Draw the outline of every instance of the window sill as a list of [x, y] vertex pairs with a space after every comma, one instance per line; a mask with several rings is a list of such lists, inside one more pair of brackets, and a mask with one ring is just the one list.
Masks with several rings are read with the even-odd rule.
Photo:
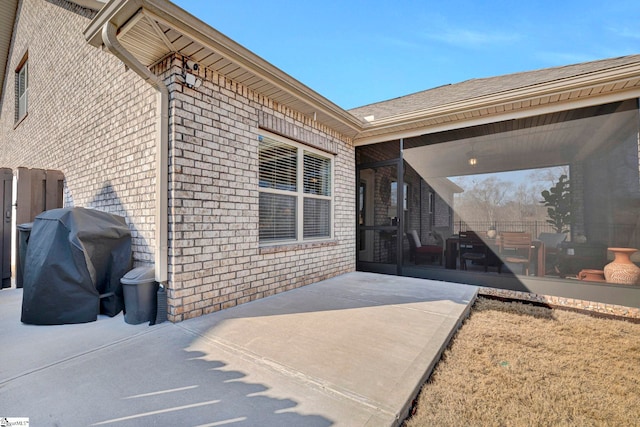
[[321, 248], [325, 247], [338, 246], [338, 240], [330, 240], [328, 241], [317, 241], [311, 242], [293, 243], [270, 246], [266, 246], [260, 247], [260, 254], [267, 254], [291, 251], [305, 250]]
[[15, 122], [13, 129], [15, 130], [28, 116], [28, 112], [27, 112], [19, 119]]

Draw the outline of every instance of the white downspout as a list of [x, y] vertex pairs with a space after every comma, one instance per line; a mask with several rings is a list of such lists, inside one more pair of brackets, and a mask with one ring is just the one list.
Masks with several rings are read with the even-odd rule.
[[102, 29], [102, 40], [108, 50], [148, 83], [157, 90], [157, 112], [159, 119], [156, 138], [156, 181], [155, 238], [155, 278], [157, 282], [165, 284], [168, 279], [168, 145], [169, 123], [169, 93], [167, 87], [162, 80], [141, 63], [118, 42], [116, 35], [117, 29], [114, 23], [106, 22]]

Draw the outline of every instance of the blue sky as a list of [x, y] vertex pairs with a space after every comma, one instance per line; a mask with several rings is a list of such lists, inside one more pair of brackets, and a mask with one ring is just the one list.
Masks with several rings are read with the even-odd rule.
[[208, 0], [172, 0], [178, 5], [343, 108], [348, 109], [459, 81], [640, 53], [640, 0], [482, 1], [376, 1], [326, 0], [322, 2], [263, 0], [212, 1]]

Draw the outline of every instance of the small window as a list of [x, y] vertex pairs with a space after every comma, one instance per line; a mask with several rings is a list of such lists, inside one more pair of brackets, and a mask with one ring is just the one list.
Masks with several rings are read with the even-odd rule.
[[434, 214], [435, 212], [435, 195], [433, 192], [429, 192], [429, 214]]
[[[390, 196], [391, 210], [395, 210], [397, 206], [397, 182], [394, 181], [390, 183]], [[406, 183], [404, 183], [403, 206], [403, 210], [406, 211], [408, 210], [408, 203], [409, 185]]]
[[290, 241], [294, 242], [315, 239], [331, 238], [332, 210], [333, 201], [332, 192], [332, 178], [333, 159], [326, 154], [295, 143], [291, 141], [284, 141], [280, 138], [259, 136], [259, 187], [260, 192], [259, 215], [259, 239], [262, 244], [278, 243]]
[[429, 206], [430, 224], [433, 228], [435, 226], [436, 222], [436, 218], [435, 211], [436, 213], [435, 204], [435, 193], [433, 192], [429, 192]]
[[16, 122], [20, 121], [26, 116], [28, 109], [28, 91], [29, 85], [28, 60], [25, 59], [17, 70], [16, 73]]

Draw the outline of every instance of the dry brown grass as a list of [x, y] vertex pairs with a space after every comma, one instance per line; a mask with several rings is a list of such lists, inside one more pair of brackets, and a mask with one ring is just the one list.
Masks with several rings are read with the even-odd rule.
[[640, 325], [616, 319], [604, 319], [573, 312], [479, 298], [468, 319], [459, 331], [419, 396], [416, 412], [406, 423], [406, 427], [425, 426], [624, 426], [640, 425]]

